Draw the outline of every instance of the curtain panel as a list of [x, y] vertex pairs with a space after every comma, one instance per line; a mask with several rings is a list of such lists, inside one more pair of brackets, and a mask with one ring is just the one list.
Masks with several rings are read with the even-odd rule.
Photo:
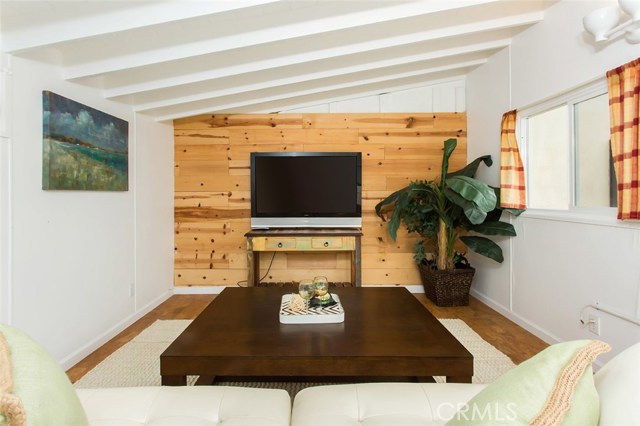
[[618, 219], [640, 219], [639, 182], [639, 151], [640, 147], [639, 132], [640, 90], [640, 58], [607, 72], [609, 99], [611, 145], [614, 167], [618, 183], [617, 189], [618, 203]]
[[501, 143], [500, 166], [500, 204], [502, 208], [506, 208], [522, 210], [526, 210], [526, 189], [524, 168], [519, 151], [515, 134], [517, 113], [516, 109], [503, 114], [501, 126]]

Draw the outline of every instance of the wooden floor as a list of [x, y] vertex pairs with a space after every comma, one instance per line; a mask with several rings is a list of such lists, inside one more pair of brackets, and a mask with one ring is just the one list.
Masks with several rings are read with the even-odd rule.
[[[512, 359], [514, 363], [518, 364], [536, 354], [549, 345], [472, 297], [469, 306], [444, 308], [436, 307], [422, 294], [415, 294], [416, 298], [424, 305], [438, 318], [453, 318], [462, 319], [483, 338]], [[107, 357], [157, 320], [180, 319], [194, 319], [213, 299], [215, 295], [175, 295], [170, 298], [70, 369], [66, 372], [73, 383]]]

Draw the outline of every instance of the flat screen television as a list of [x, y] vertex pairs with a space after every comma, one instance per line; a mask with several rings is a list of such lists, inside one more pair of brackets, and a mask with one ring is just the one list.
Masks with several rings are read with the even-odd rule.
[[251, 227], [255, 229], [262, 228], [293, 228], [314, 227], [337, 228], [359, 228], [362, 224], [361, 206], [362, 166], [361, 152], [255, 152], [250, 154], [251, 176]]

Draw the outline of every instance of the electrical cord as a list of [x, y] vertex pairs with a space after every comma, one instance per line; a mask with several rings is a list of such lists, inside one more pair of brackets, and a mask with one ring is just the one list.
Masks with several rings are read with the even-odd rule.
[[602, 306], [597, 302], [594, 304], [585, 305], [580, 312], [580, 322], [582, 326], [586, 326], [590, 321], [584, 321], [584, 311], [588, 309], [593, 309], [598, 311], [603, 312], [619, 319], [626, 321], [635, 325], [640, 326], [640, 319], [636, 318], [632, 318], [628, 316], [615, 312]]
[[[267, 270], [265, 274], [260, 278], [256, 284], [258, 284], [265, 278], [266, 278], [269, 273], [272, 266], [277, 252], [274, 251]], [[249, 287], [241, 285], [241, 283], [248, 283], [248, 280], [241, 280], [235, 284], [239, 287]]]
[[267, 270], [265, 274], [258, 280], [258, 284], [265, 278], [266, 278], [269, 273], [271, 268], [277, 252], [274, 251], [272, 255], [272, 258], [270, 262]]

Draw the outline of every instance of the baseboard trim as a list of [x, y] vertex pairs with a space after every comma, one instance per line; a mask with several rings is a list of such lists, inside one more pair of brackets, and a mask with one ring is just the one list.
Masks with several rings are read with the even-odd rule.
[[82, 347], [61, 360], [60, 365], [65, 371], [72, 367], [90, 354], [113, 338], [128, 327], [158, 306], [160, 304], [172, 296], [173, 292], [169, 290], [164, 293], [121, 321], [113, 327], [109, 329], [105, 332], [98, 336]]
[[237, 286], [173, 286], [173, 294], [178, 295], [186, 295], [209, 294], [219, 294], [223, 290], [228, 287], [239, 287]]
[[405, 286], [411, 293], [418, 294], [424, 294], [424, 287], [421, 285], [408, 285], [406, 286]]

